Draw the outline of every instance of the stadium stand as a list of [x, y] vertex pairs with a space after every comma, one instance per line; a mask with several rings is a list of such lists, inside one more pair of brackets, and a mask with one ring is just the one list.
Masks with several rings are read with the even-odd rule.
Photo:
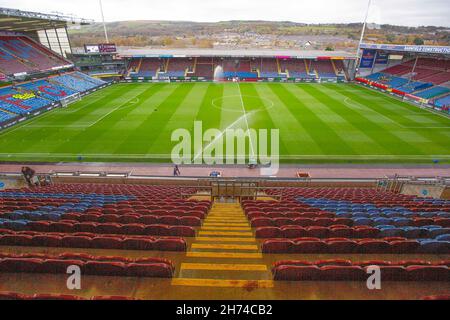
[[193, 76], [198, 77], [203, 77], [208, 79], [212, 79], [214, 74], [215, 65], [214, 58], [208, 58], [198, 57], [200, 58], [196, 58], [195, 66]]
[[159, 77], [165, 78], [166, 77], [183, 77], [185, 76], [187, 72], [191, 72], [194, 70], [194, 66], [195, 60], [191, 59], [183, 58], [170, 58], [172, 59], [168, 59], [166, 66], [166, 71], [162, 73], [159, 74]]
[[415, 96], [427, 99], [430, 99], [439, 96], [443, 95], [450, 92], [450, 89], [445, 87], [438, 86], [434, 86], [434, 87], [426, 89], [422, 91], [417, 92], [414, 94]]
[[278, 59], [272, 58], [263, 58], [259, 59], [256, 59], [252, 61], [252, 70], [259, 70], [259, 77], [262, 78], [282, 78], [286, 77], [286, 74], [281, 74], [278, 62]]
[[46, 106], [52, 102], [39, 96], [33, 93], [21, 92], [17, 91], [22, 89], [21, 85], [17, 90], [10, 88], [0, 88], [0, 108], [8, 112], [14, 113], [18, 115], [25, 114], [29, 112]]
[[39, 96], [49, 100], [55, 101], [59, 101], [64, 98], [73, 94], [77, 93], [77, 91], [62, 86], [54, 83], [51, 83], [47, 80], [37, 80], [39, 81], [34, 81], [23, 84], [20, 87], [26, 90], [30, 90], [35, 92]]
[[173, 187], [134, 186], [128, 185], [118, 186], [102, 185], [67, 184], [33, 189], [9, 190], [0, 192], [0, 245], [45, 246], [91, 248], [156, 250], [183, 251], [187, 249], [183, 239], [178, 237], [195, 237], [195, 228], [200, 225], [211, 205], [209, 201], [192, 201], [175, 199], [175, 195], [183, 191], [183, 188]]
[[249, 59], [243, 59], [239, 60], [233, 59], [223, 59], [222, 65], [224, 72], [224, 76], [227, 78], [233, 78], [235, 77], [251, 79], [255, 79], [259, 76], [256, 72], [252, 72], [251, 68], [251, 64]]
[[318, 61], [313, 61], [311, 64], [310, 71], [315, 71], [321, 79], [322, 78], [332, 78], [337, 76], [334, 68], [331, 62], [331, 60], [316, 60]]
[[78, 92], [84, 92], [92, 89], [100, 85], [106, 83], [102, 81], [99, 83], [94, 83], [95, 79], [94, 81], [89, 81], [84, 78], [79, 76], [80, 73], [73, 73], [71, 74], [65, 74], [60, 76], [54, 77], [51, 78], [52, 83], [54, 81], [58, 83], [67, 88], [74, 90]]
[[305, 61], [302, 59], [279, 59], [280, 63], [281, 71], [287, 73], [288, 77], [299, 78], [308, 78], [312, 77], [308, 74], [306, 67]]
[[158, 71], [161, 70], [165, 70], [165, 66], [163, 69], [162, 67], [164, 64], [163, 60], [146, 58], [141, 61], [140, 67], [137, 74], [132, 75], [132, 77], [155, 77]]
[[48, 49], [25, 36], [0, 36], [0, 55], [3, 57], [0, 60], [0, 70], [7, 74], [12, 74], [22, 72], [31, 72], [45, 70], [49, 70], [53, 68], [66, 65], [70, 65], [71, 64]]

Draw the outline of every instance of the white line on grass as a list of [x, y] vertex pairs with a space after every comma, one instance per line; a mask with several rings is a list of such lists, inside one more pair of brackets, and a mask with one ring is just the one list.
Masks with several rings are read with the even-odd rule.
[[251, 151], [252, 157], [251, 161], [252, 160], [255, 160], [255, 153], [254, 149], [253, 144], [250, 133], [250, 130], [247, 118], [245, 107], [241, 90], [239, 82], [236, 84], [238, 85], [239, 93], [242, 109], [244, 113], [244, 119], [246, 123], [247, 131], [247, 132], [249, 136], [249, 143]]

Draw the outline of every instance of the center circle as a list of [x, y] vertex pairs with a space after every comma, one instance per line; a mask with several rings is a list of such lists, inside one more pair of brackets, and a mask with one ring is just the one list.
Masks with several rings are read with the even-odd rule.
[[[242, 113], [242, 109], [241, 107], [244, 103], [244, 107], [248, 113], [248, 111], [258, 111], [271, 109], [274, 105], [272, 100], [263, 96], [243, 95], [224, 95], [226, 96], [219, 97], [211, 100], [211, 105], [215, 108], [226, 111], [231, 112]], [[255, 101], [251, 108], [247, 109], [244, 101], [243, 103], [244, 98], [248, 101]], [[229, 105], [231, 104], [235, 104], [239, 105], [239, 108], [230, 108], [222, 105]], [[265, 101], [267, 104], [267, 106], [263, 104], [261, 106], [262, 101]]]

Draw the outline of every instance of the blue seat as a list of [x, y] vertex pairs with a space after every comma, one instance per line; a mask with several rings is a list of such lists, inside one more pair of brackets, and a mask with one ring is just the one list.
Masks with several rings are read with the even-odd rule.
[[372, 226], [373, 222], [373, 220], [372, 219], [364, 218], [357, 218], [352, 220], [354, 220], [354, 226], [358, 226], [367, 225]]
[[441, 241], [450, 241], [450, 234], [443, 234], [438, 236], [434, 239]]

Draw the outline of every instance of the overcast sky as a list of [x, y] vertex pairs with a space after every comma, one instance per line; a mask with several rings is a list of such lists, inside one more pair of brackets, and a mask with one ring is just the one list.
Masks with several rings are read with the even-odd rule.
[[[363, 20], [368, 0], [224, 0], [103, 0], [106, 21], [135, 20], [179, 20], [202, 21], [245, 20], [269, 20], [276, 21], [285, 20], [310, 23], [343, 22], [359, 22]], [[450, 0], [372, 0], [372, 5], [369, 16], [369, 22], [414, 26], [423, 25], [433, 25], [450, 27]], [[99, 22], [101, 18], [98, 0], [0, 0], [0, 7], [14, 8], [48, 13], [55, 11], [67, 14], [74, 14], [79, 17], [94, 19]]]

